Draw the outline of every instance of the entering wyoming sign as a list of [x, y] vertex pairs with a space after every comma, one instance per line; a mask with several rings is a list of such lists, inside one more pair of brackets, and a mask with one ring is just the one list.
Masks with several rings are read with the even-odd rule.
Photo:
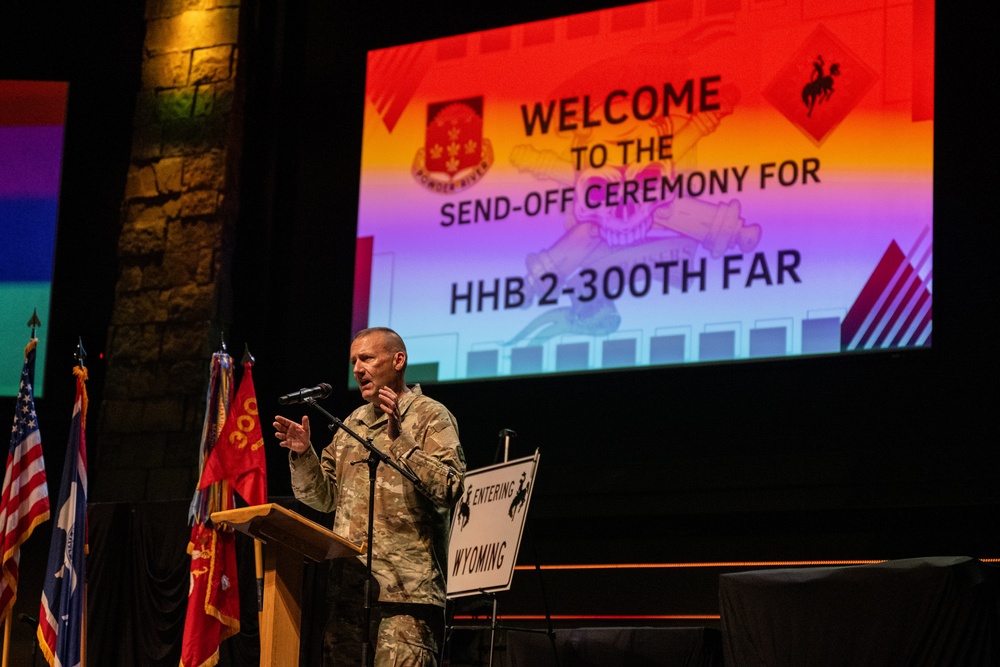
[[447, 590], [448, 598], [509, 589], [518, 552], [539, 458], [537, 449], [534, 455], [468, 472], [465, 478], [465, 492], [454, 513], [449, 550], [448, 581]]

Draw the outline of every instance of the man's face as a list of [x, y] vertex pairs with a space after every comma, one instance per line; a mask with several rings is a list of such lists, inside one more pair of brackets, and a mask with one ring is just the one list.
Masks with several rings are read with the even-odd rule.
[[374, 333], [354, 340], [350, 349], [350, 361], [355, 379], [359, 385], [362, 397], [365, 401], [377, 404], [379, 388], [387, 385], [399, 394], [403, 382], [403, 368], [406, 355], [400, 351], [393, 353], [387, 347], [384, 334]]

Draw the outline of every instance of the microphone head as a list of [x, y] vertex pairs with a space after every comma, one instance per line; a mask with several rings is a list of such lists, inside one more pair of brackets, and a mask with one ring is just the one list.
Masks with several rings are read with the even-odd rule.
[[303, 388], [295, 392], [280, 396], [277, 402], [282, 405], [298, 403], [317, 398], [324, 398], [328, 396], [332, 393], [332, 386], [326, 383], [321, 383], [316, 386], [307, 388]]

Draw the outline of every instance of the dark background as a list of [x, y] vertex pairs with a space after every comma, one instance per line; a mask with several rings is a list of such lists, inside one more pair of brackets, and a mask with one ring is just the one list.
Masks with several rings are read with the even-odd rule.
[[[512, 457], [543, 452], [521, 562], [615, 562], [898, 557], [942, 555], [1000, 557], [996, 361], [998, 301], [996, 274], [996, 55], [989, 47], [988, 25], [972, 3], [939, 3], [937, 11], [933, 345], [931, 349], [442, 384], [423, 387], [456, 414], [471, 469], [494, 462], [500, 428], [518, 432]], [[244, 4], [240, 65], [248, 79], [241, 206], [234, 253], [232, 321], [225, 336], [234, 355], [247, 344], [258, 360], [253, 374], [263, 415], [276, 412], [278, 394], [325, 381], [336, 387], [326, 409], [343, 416], [359, 402], [345, 387], [366, 50], [621, 4], [595, 1], [381, 3], [247, 0]], [[118, 3], [114, 10], [44, 1], [7, 7], [0, 28], [0, 77], [69, 80], [70, 94], [45, 397], [37, 402], [45, 437], [50, 493], [56, 498], [72, 403], [71, 363], [78, 335], [90, 352], [91, 423], [96, 425], [103, 385], [102, 359], [118, 273], [116, 251], [144, 29], [142, 3]], [[712, 581], [692, 577], [669, 584], [690, 606], [713, 605]], [[269, 484], [272, 497], [290, 493], [284, 454], [268, 437]], [[580, 596], [578, 582], [556, 580], [547, 593], [556, 603]], [[102, 476], [100, 439], [90, 428], [91, 478]], [[629, 597], [649, 583], [639, 574], [614, 584]], [[14, 401], [2, 399], [0, 415], [10, 414]], [[177, 499], [189, 499], [193, 489], [177, 489]], [[537, 592], [523, 606], [537, 611]]]
[[[539, 484], [532, 502], [532, 528], [546, 536], [547, 560], [590, 561], [758, 558], [893, 557], [942, 552], [986, 556], [999, 552], [996, 533], [997, 484], [995, 356], [989, 352], [998, 312], [990, 239], [996, 238], [987, 204], [989, 184], [997, 174], [988, 133], [989, 94], [979, 84], [977, 26], [968, 14], [943, 3], [938, 10], [934, 272], [935, 322], [932, 350], [892, 352], [442, 384], [424, 388], [456, 413], [471, 468], [493, 462], [501, 428], [517, 431], [515, 456], [542, 449]], [[254, 376], [264, 406], [270, 396], [324, 381], [342, 387], [349, 334], [365, 50], [606, 6], [602, 3], [454, 3], [379, 13], [318, 3], [260, 4], [256, 49], [251, 49], [245, 164], [266, 167], [245, 170], [235, 282], [235, 341], [246, 340], [260, 359]], [[281, 452], [271, 448], [272, 492], [286, 489]], [[328, 401], [335, 414], [347, 413], [358, 399], [343, 390]], [[973, 89], [985, 96], [973, 103]]]

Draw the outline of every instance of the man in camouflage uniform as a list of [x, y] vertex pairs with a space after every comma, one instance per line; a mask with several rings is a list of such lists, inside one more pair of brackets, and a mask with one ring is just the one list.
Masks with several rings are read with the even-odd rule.
[[[366, 448], [340, 429], [319, 456], [311, 444], [309, 417], [304, 415], [301, 424], [277, 415], [274, 425], [279, 443], [288, 448], [293, 492], [300, 501], [323, 512], [336, 511], [332, 531], [354, 542], [369, 542], [378, 603], [373, 606], [371, 632], [375, 634], [375, 666], [435, 666], [443, 633], [447, 559], [451, 509], [463, 493], [465, 461], [454, 416], [440, 403], [422, 394], [419, 384], [408, 388], [404, 379], [407, 357], [403, 340], [389, 328], [371, 328], [358, 333], [351, 345], [350, 363], [366, 404], [353, 412], [343, 424], [415, 474], [420, 484], [414, 485], [389, 465], [377, 467], [373, 538], [367, 540], [369, 466], [351, 464], [366, 458]], [[365, 555], [332, 565], [331, 585], [337, 590], [324, 639], [324, 666], [360, 665], [364, 603]]]

